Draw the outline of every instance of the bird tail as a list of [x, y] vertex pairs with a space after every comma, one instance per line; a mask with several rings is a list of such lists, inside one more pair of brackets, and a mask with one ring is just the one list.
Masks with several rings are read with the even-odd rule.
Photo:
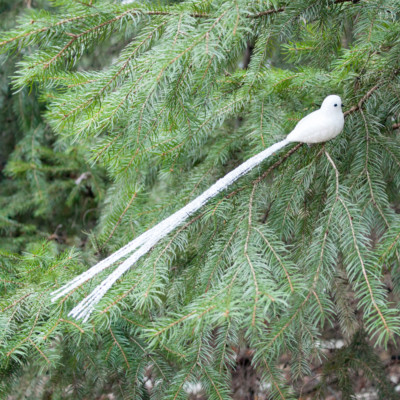
[[267, 158], [288, 144], [288, 140], [284, 139], [252, 157], [220, 179], [208, 189], [195, 199], [182, 208], [141, 235], [111, 255], [69, 282], [62, 287], [51, 293], [53, 301], [65, 295], [113, 264], [120, 259], [135, 250], [137, 250], [132, 254], [92, 291], [91, 294], [81, 301], [69, 314], [77, 319], [83, 318], [84, 322], [88, 319], [94, 307], [101, 299], [113, 284], [117, 280], [137, 261], [151, 249], [156, 244], [198, 210], [212, 198], [232, 184], [238, 179], [250, 171], [257, 166]]

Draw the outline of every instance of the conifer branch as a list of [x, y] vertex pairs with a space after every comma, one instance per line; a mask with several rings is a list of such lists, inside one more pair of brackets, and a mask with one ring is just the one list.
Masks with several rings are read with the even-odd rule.
[[276, 259], [281, 266], [284, 271], [288, 281], [291, 291], [292, 292], [294, 292], [294, 290], [292, 282], [290, 278], [290, 276], [284, 264], [278, 254], [274, 248], [270, 243], [263, 233], [256, 227], [253, 228], [258, 232], [274, 255]]
[[[268, 396], [284, 400], [305, 384], [308, 366], [324, 374], [316, 388], [351, 385], [349, 367], [355, 366], [380, 388], [386, 384], [373, 362], [372, 342], [378, 347], [400, 335], [397, 299], [388, 294], [381, 273], [398, 292], [399, 227], [398, 196], [400, 159], [398, 109], [398, 13], [393, 0], [374, 2], [347, 0], [276, 2], [266, 8], [242, 0], [216, 0], [198, 7], [192, 2], [164, 5], [81, 0], [59, 0], [56, 5], [11, 19], [20, 25], [0, 37], [1, 52], [15, 53], [19, 64], [7, 57], [0, 74], [6, 90], [0, 93], [5, 149], [0, 148], [1, 189], [0, 200], [0, 307], [4, 328], [0, 334], [0, 347], [5, 349], [0, 371], [0, 397], [20, 394], [19, 384], [29, 378], [55, 393], [71, 392], [71, 396], [103, 390], [121, 397], [182, 398], [192, 382], [200, 379], [205, 394], [222, 400], [237, 393], [229, 393], [239, 347], [246, 346], [262, 381], [270, 383]], [[344, 133], [337, 140], [292, 158], [289, 166], [283, 163], [303, 145], [294, 143], [245, 179], [219, 191], [209, 207], [202, 203], [189, 215], [182, 215], [157, 243], [158, 224], [164, 215], [193, 199], [219, 177], [245, 163], [286, 132], [314, 104], [338, 85], [347, 109]], [[319, 338], [325, 336], [326, 321], [335, 321], [344, 335], [352, 335], [350, 320], [355, 307], [367, 328], [340, 351], [333, 352], [316, 367], [310, 359], [322, 350]], [[93, 249], [83, 232], [93, 226], [104, 238], [103, 245], [124, 240], [135, 232], [150, 232], [87, 272], [83, 261], [93, 259]], [[72, 314], [97, 309], [89, 331], [66, 317], [69, 306], [85, 295], [87, 299]], [[42, 243], [62, 223], [63, 248], [78, 243], [80, 251], [62, 253], [58, 243]], [[99, 296], [90, 294], [88, 280], [111, 268]], [[286, 381], [277, 360], [287, 357], [291, 351], [293, 378]], [[79, 271], [84, 271], [71, 292], [60, 286]], [[57, 307], [47, 303], [50, 287], [62, 295]], [[88, 170], [91, 178], [76, 186], [75, 180]], [[66, 365], [73, 365], [77, 379], [69, 389], [71, 374]], [[7, 88], [7, 75], [20, 93], [11, 97], [12, 87]], [[37, 371], [45, 371], [49, 378], [37, 377]], [[102, 302], [100, 297], [118, 281]], [[351, 356], [352, 366], [340, 356]], [[39, 107], [37, 90], [43, 101]], [[150, 252], [144, 262], [136, 262]]]
[[373, 306], [377, 312], [389, 336], [392, 337], [392, 333], [377, 303], [368, 277], [363, 258], [362, 258], [357, 242], [356, 235], [353, 224], [352, 217], [343, 199], [339, 197], [339, 200], [346, 212], [351, 229], [354, 245], [362, 268], [362, 272], [366, 283], [368, 288], [368, 290], [371, 300]]
[[7, 311], [9, 309], [14, 307], [25, 299], [35, 293], [33, 292], [32, 292], [24, 295], [20, 298], [16, 300], [11, 304], [2, 309], [1, 312]]
[[211, 383], [215, 390], [217, 394], [219, 399], [222, 400], [224, 400], [223, 399], [214, 381], [208, 373], [206, 369], [198, 362], [197, 364], [205, 374], [206, 375], [208, 379]]
[[282, 392], [278, 384], [274, 378], [272, 374], [272, 372], [269, 366], [265, 357], [262, 358], [263, 362], [263, 363], [267, 370], [271, 378], [274, 385], [274, 386], [278, 392], [282, 400], [286, 400], [286, 398]]
[[[169, 16], [178, 15], [177, 13], [169, 11], [162, 11], [148, 10], [137, 8], [132, 8], [113, 18], [78, 35], [74, 35], [70, 42], [68, 42], [62, 50], [52, 59], [48, 62], [44, 64], [44, 68], [46, 68], [66, 50], [78, 39], [83, 35], [93, 30], [97, 30], [104, 26], [117, 21], [128, 14], [140, 14], [152, 16]], [[100, 12], [96, 13], [68, 18], [51, 25], [10, 38], [0, 42], [0, 47], [4, 46], [14, 41], [16, 41], [45, 32], [49, 31], [54, 28], [66, 24], [87, 18], [92, 18], [100, 15], [103, 13]], [[287, 9], [284, 7], [281, 7], [267, 10], [254, 14], [247, 15], [246, 18], [255, 19], [274, 14], [283, 12]], [[194, 18], [210, 18], [212, 15], [205, 13], [189, 13], [187, 14]], [[354, 0], [335, 0], [334, 4], [338, 4], [348, 2], [354, 2]], [[32, 19], [31, 24], [37, 23]]]
[[27, 286], [24, 283], [10, 280], [4, 279], [0, 279], [0, 282], [12, 284], [22, 286]]
[[132, 285], [129, 289], [119, 296], [109, 305], [102, 310], [101, 311], [100, 313], [102, 314], [106, 313], [114, 306], [129, 295], [144, 279], [145, 277], [144, 273], [141, 278], [136, 281], [134, 285]]
[[183, 388], [183, 387], [189, 376], [191, 376], [192, 372], [198, 363], [200, 358], [200, 353], [202, 346], [201, 339], [202, 341], [202, 336], [201, 334], [199, 341], [200, 343], [197, 352], [196, 358], [194, 362], [188, 372], [185, 376], [181, 384], [179, 385], [178, 389], [173, 398], [173, 400], [176, 400], [179, 395], [179, 394]]
[[6, 357], [10, 357], [12, 353], [13, 353], [21, 346], [26, 342], [29, 341], [37, 324], [40, 314], [42, 306], [43, 308], [43, 303], [41, 303], [36, 314], [35, 319], [31, 328], [27, 336], [20, 341], [16, 346], [6, 353]]
[[48, 358], [43, 352], [34, 342], [31, 338], [29, 338], [29, 342], [34, 346], [39, 353], [45, 360], [48, 364], [50, 364], [50, 360]]
[[[19, 35], [16, 36], [9, 39], [3, 40], [5, 41], [0, 42], [0, 47], [4, 46], [14, 41], [17, 41], [21, 39], [24, 39], [30, 36], [36, 35], [36, 34], [48, 31], [56, 27], [73, 22], [98, 15], [100, 14], [86, 14], [88, 15], [72, 17], [67, 19], [62, 20], [56, 23], [49, 26], [45, 27]], [[31, 20], [30, 24], [33, 24], [37, 22], [33, 20]]]
[[[96, 98], [100, 97], [113, 82], [115, 82], [118, 77], [128, 68], [129, 64], [136, 55], [139, 50], [146, 42], [152, 38], [155, 32], [156, 32], [165, 25], [166, 25], [167, 21], [165, 21], [160, 24], [154, 29], [135, 47], [126, 60], [122, 65], [112, 76], [101, 88], [98, 92], [94, 94], [88, 99], [83, 103], [73, 109], [66, 114], [64, 114], [63, 119], [69, 118], [70, 116], [75, 114], [79, 111], [89, 106]], [[90, 83], [94, 81], [87, 81]]]
[[[194, 315], [198, 314], [198, 309], [194, 311], [187, 314], [175, 321], [174, 321], [161, 329], [152, 334], [154, 335], [152, 336], [158, 336], [160, 335], [174, 326], [180, 323]], [[198, 315], [198, 318], [200, 318], [209, 312], [217, 307], [217, 305], [212, 305]]]
[[380, 141], [379, 141], [374, 137], [371, 138], [377, 143], [383, 148], [384, 148], [387, 153], [390, 154], [391, 157], [400, 169], [400, 161], [393, 152], [390, 148]]
[[300, 313], [311, 296], [312, 292], [312, 290], [310, 290], [307, 295], [306, 297], [300, 305], [296, 309], [289, 319], [269, 341], [265, 348], [266, 350], [270, 348], [275, 342], [286, 330], [291, 324], [297, 316]]
[[183, 51], [171, 60], [167, 65], [162, 68], [157, 77], [157, 82], [160, 80], [164, 73], [167, 68], [173, 64], [179, 59], [191, 50], [206, 37], [209, 32], [211, 32], [224, 16], [227, 14], [228, 10], [226, 10], [217, 18], [216, 19], [211, 27], [202, 35]]
[[78, 39], [87, 35], [92, 32], [97, 31], [106, 26], [114, 23], [126, 16], [128, 14], [132, 13], [133, 10], [127, 10], [121, 14], [99, 24], [92, 27], [81, 33], [76, 35], [72, 35], [72, 39], [53, 57], [50, 60], [43, 64], [43, 68], [46, 69], [54, 62], [58, 60]]
[[[266, 10], [256, 14], [246, 16], [248, 17], [246, 18], [259, 18], [270, 15], [284, 12], [286, 9], [286, 7], [278, 7], [280, 8]], [[339, 4], [349, 2], [355, 3], [355, 1], [353, 0], [335, 0], [334, 3], [335, 4]]]
[[399, 232], [396, 237], [395, 237], [390, 245], [383, 254], [382, 253], [381, 260], [383, 260], [385, 258], [386, 254], [390, 253], [390, 252], [396, 244], [400, 239], [400, 232]]
[[[231, 324], [231, 320], [232, 319], [228, 318], [228, 328], [227, 326], [224, 338], [224, 344], [222, 348], [223, 350], [220, 359], [219, 368], [219, 372], [222, 373], [223, 369], [223, 363], [225, 360], [225, 356], [228, 346], [228, 342], [227, 337], [228, 339], [228, 334]], [[226, 316], [228, 317], [228, 315]]]
[[270, 15], [283, 12], [286, 10], [286, 7], [281, 7], [279, 8], [266, 10], [256, 14], [245, 16], [248, 18], [259, 18]]
[[130, 368], [130, 365], [128, 361], [127, 357], [120, 344], [117, 340], [110, 326], [109, 330], [112, 337], [115, 345], [117, 345], [117, 346], [121, 352], [125, 361], [126, 365], [129, 371]]
[[357, 111], [362, 108], [363, 105], [374, 92], [382, 85], [379, 84], [377, 84], [371, 88], [360, 100], [357, 105], [353, 106], [348, 110], [345, 113], [344, 111], [344, 116], [346, 117], [356, 111]]
[[[252, 184], [257, 184], [267, 177], [270, 173], [271, 172], [278, 167], [285, 161], [303, 145], [302, 143], [298, 143], [286, 153], [277, 161], [271, 166], [259, 177], [252, 182]], [[225, 196], [228, 199], [234, 196], [238, 193], [246, 189], [249, 186], [243, 186], [239, 188], [234, 190]]]
[[251, 232], [252, 224], [252, 205], [256, 186], [254, 184], [250, 195], [249, 204], [248, 219], [248, 223], [247, 234], [244, 247], [244, 254], [246, 258], [252, 274], [255, 290], [255, 296], [252, 317], [252, 326], [255, 326], [256, 310], [260, 292], [254, 267], [248, 253], [248, 245]]
[[128, 203], [123, 211], [119, 217], [117, 221], [109, 235], [105, 242], [103, 244], [101, 249], [103, 249], [112, 237], [115, 231], [121, 222], [124, 216], [131, 206], [133, 202], [137, 196], [137, 191], [135, 191], [131, 197]]
[[148, 296], [151, 288], [155, 281], [156, 277], [156, 266], [158, 262], [165, 253], [170, 247], [180, 233], [199, 219], [204, 216], [205, 212], [203, 212], [198, 215], [185, 224], [180, 228], [177, 231], [172, 237], [171, 239], [159, 254], [155, 261], [153, 263], [153, 277], [144, 295], [146, 297]]
[[[287, 219], [288, 218], [292, 202], [295, 197], [297, 191], [293, 191], [285, 209], [284, 213], [283, 224], [284, 224]], [[325, 148], [323, 144], [321, 148], [321, 149], [315, 157], [310, 163], [307, 167], [310, 168], [313, 163], [320, 157], [323, 152]], [[304, 175], [299, 183], [301, 186], [306, 178]], [[293, 150], [298, 146], [299, 149], [302, 145], [300, 142], [299, 144], [294, 147]]]
[[237, 224], [232, 234], [229, 238], [221, 253], [215, 263], [215, 265], [208, 279], [207, 286], [205, 292], [206, 293], [207, 293], [211, 285], [211, 283], [213, 276], [214, 275], [218, 265], [226, 251], [228, 249], [232, 242], [240, 227], [240, 225], [243, 219], [243, 217], [242, 217]]
[[262, 180], [266, 178], [272, 170], [276, 169], [279, 166], [284, 162], [301, 147], [303, 146], [303, 143], [298, 143], [286, 153], [277, 161], [271, 166], [258, 178], [253, 183], [257, 184]]
[[82, 328], [74, 322], [69, 320], [63, 319], [59, 319], [60, 323], [61, 322], [67, 323], [72, 325], [76, 328], [83, 334], [85, 332], [83, 328]]
[[371, 199], [373, 204], [378, 211], [385, 223], [387, 227], [391, 227], [381, 208], [377, 202], [374, 193], [370, 175], [369, 170], [369, 146], [370, 138], [368, 126], [364, 113], [361, 108], [359, 108], [361, 115], [363, 119], [366, 133], [366, 149], [365, 170], [366, 174], [369, 188], [370, 189]]
[[143, 353], [143, 355], [148, 357], [153, 363], [155, 365], [166, 382], [168, 382], [168, 378], [165, 375], [162, 369], [157, 361], [141, 344], [132, 337], [130, 337], [130, 341], [131, 340], [140, 348]]
[[269, 349], [274, 343], [286, 330], [292, 323], [297, 316], [302, 310], [310, 298], [313, 293], [318, 282], [323, 262], [324, 253], [325, 253], [327, 237], [328, 237], [329, 227], [332, 221], [333, 213], [335, 204], [339, 201], [339, 173], [336, 166], [330, 156], [328, 152], [324, 151], [328, 159], [335, 171], [336, 190], [334, 203], [330, 209], [325, 231], [323, 236], [319, 261], [316, 272], [313, 279], [313, 282], [306, 296], [299, 306], [297, 307], [288, 320], [279, 330], [272, 338], [267, 344], [266, 349]]
[[46, 341], [50, 335], [56, 328], [59, 325], [60, 321], [59, 319], [58, 319], [55, 324], [51, 327], [43, 337], [43, 340]]

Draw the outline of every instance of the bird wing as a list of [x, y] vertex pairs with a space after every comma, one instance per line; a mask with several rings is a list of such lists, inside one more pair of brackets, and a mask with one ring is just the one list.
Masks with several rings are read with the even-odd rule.
[[332, 133], [332, 127], [324, 117], [320, 114], [320, 110], [316, 110], [305, 117], [298, 123], [293, 131], [287, 136], [287, 140], [291, 142], [295, 142], [314, 143], [322, 142], [327, 140], [331, 137]]
[[318, 118], [318, 115], [320, 110], [316, 110], [309, 114], [304, 117], [298, 122], [293, 131], [294, 131], [303, 127], [306, 125], [308, 126], [312, 121], [313, 119]]

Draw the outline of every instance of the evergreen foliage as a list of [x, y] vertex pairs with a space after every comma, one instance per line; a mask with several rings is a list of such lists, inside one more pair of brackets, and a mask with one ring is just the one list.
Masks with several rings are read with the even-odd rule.
[[[11, 78], [15, 71], [15, 59], [6, 61], [4, 54], [1, 62], [3, 67], [0, 75], [2, 88], [0, 99], [2, 110], [0, 114], [2, 130], [1, 136], [0, 157], [1, 168], [0, 173], [1, 194], [0, 199], [0, 248], [7, 251], [19, 251], [25, 248], [29, 243], [48, 238], [62, 243], [66, 242], [70, 245], [78, 245], [80, 240], [83, 218], [88, 227], [94, 226], [93, 214], [86, 217], [87, 211], [96, 207], [98, 200], [104, 195], [104, 175], [99, 167], [92, 167], [88, 161], [90, 154], [82, 144], [68, 145], [55, 141], [54, 135], [48, 125], [44, 123], [41, 115], [45, 110], [44, 102], [38, 100], [36, 87], [31, 90], [23, 88], [12, 97]], [[16, 14], [21, 10], [23, 3], [8, 1], [1, 6], [2, 24], [7, 27], [15, 21]], [[40, 1], [42, 7], [49, 4]]]
[[[400, 242], [400, 142], [397, 130], [400, 126], [400, 13], [398, 0], [186, 1], [171, 3], [56, 0], [22, 14], [16, 27], [2, 33], [0, 47], [5, 55], [19, 57], [13, 77], [14, 103], [23, 98], [19, 141], [2, 172], [0, 202], [1, 254], [0, 299], [0, 397], [28, 379], [45, 388], [47, 398], [92, 398], [109, 390], [122, 399], [184, 399], [190, 383], [200, 382], [206, 399], [231, 399], [231, 381], [239, 347], [252, 350], [252, 362], [271, 399], [298, 398], [302, 379], [312, 373], [312, 363], [323, 364], [323, 377], [314, 394], [323, 398], [324, 385], [334, 376], [345, 399], [353, 395], [351, 373], [360, 370], [378, 387], [379, 398], [396, 398], [395, 392], [377, 364], [374, 346], [386, 346], [399, 341]], [[49, 293], [87, 268], [97, 258], [114, 251], [185, 204], [238, 164], [286, 136], [300, 118], [314, 109], [327, 94], [340, 94], [347, 108], [344, 132], [326, 145], [300, 146], [288, 156], [276, 155], [211, 202], [201, 212], [159, 244], [105, 295], [88, 323], [68, 319], [67, 312], [97, 284], [90, 281], [56, 304], [50, 304]], [[326, 330], [336, 326], [348, 345], [327, 361], [320, 344]], [[68, 224], [66, 244], [43, 241], [60, 224]], [[278, 366], [283, 354], [291, 354], [289, 381]], [[91, 230], [99, 217], [86, 245], [82, 244], [81, 230]], [[106, 62], [92, 62], [102, 50], [110, 57]], [[89, 222], [81, 217], [95, 208]]]

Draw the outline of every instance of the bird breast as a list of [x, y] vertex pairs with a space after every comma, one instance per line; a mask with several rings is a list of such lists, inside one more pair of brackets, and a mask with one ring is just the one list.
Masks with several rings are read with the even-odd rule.
[[344, 118], [342, 112], [331, 114], [321, 112], [321, 110], [317, 110], [304, 118], [298, 123], [293, 131], [286, 137], [289, 142], [318, 143], [325, 142], [337, 136], [342, 131], [344, 124]]

